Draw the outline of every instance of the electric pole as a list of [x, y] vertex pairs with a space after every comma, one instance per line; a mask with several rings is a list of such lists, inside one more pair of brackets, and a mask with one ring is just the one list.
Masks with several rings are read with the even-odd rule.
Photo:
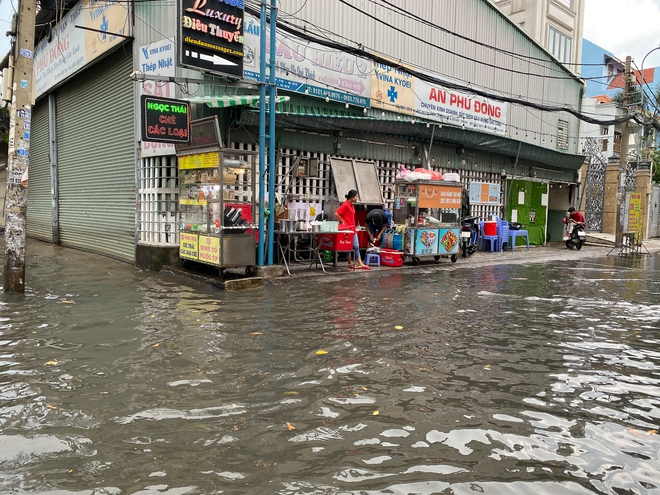
[[5, 231], [4, 292], [24, 293], [25, 285], [25, 258], [28, 173], [30, 138], [34, 45], [36, 10], [36, 0], [20, 0], [14, 56], [15, 64], [10, 113], [7, 190], [5, 204]]
[[[623, 225], [624, 217], [621, 210], [625, 202], [625, 180], [627, 169], [627, 164], [628, 144], [629, 136], [628, 121], [626, 120], [621, 125], [621, 145], [618, 177], [617, 184], [615, 223], [615, 246], [623, 246]], [[631, 56], [627, 56], [625, 66], [623, 96], [623, 112], [624, 116], [628, 115], [629, 96], [631, 84]]]

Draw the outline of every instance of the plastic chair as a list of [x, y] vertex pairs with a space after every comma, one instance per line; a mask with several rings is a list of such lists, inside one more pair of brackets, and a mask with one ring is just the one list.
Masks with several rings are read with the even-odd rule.
[[514, 251], [515, 246], [517, 237], [524, 237], [526, 241], [526, 246], [528, 251], [530, 249], [529, 244], [528, 230], [509, 230], [509, 239], [512, 251]]
[[499, 237], [500, 251], [504, 251], [504, 244], [506, 244], [508, 249], [510, 244], [509, 241], [509, 222], [502, 220], [500, 223], [501, 228], [500, 228], [498, 233]]
[[375, 253], [367, 253], [365, 259], [365, 264], [368, 266], [375, 266], [373, 265], [380, 267], [380, 255]]
[[501, 229], [499, 220], [497, 223], [497, 231], [495, 235], [486, 235], [484, 228], [484, 222], [480, 220], [481, 233], [482, 231], [480, 250], [485, 250], [486, 244], [489, 244], [490, 251], [500, 251], [499, 236], [499, 232]]

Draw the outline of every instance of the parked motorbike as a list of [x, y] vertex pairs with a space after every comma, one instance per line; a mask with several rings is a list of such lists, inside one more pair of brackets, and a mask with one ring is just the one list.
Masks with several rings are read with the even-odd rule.
[[586, 241], [586, 235], [585, 228], [584, 224], [579, 223], [574, 226], [569, 238], [565, 241], [567, 249], [573, 249], [580, 250], [582, 246]]
[[478, 221], [479, 217], [475, 216], [466, 216], [461, 222], [460, 240], [462, 253], [463, 257], [471, 256], [477, 249], [480, 233], [479, 223]]

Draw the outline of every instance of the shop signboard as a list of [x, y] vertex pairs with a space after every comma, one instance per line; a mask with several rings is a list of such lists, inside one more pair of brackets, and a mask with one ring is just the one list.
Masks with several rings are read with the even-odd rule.
[[195, 151], [207, 149], [217, 149], [222, 148], [222, 143], [217, 116], [213, 116], [195, 120], [191, 122], [190, 140], [189, 144], [181, 143], [176, 144], [177, 153], [186, 153], [190, 151]]
[[190, 130], [191, 126], [190, 117], [190, 102], [166, 98], [161, 98], [145, 95], [141, 95], [142, 127], [142, 141], [160, 142], [169, 143], [190, 143]]
[[219, 167], [220, 153], [218, 152], [206, 152], [204, 153], [197, 153], [178, 157], [178, 166], [179, 170], [184, 170]]
[[[288, 91], [362, 107], [370, 107], [371, 84], [373, 65], [370, 60], [298, 38], [286, 32], [278, 31], [276, 53], [276, 84], [278, 88]], [[244, 76], [245, 80], [260, 81], [260, 19], [245, 14], [245, 43]], [[269, 28], [264, 35], [269, 39]], [[270, 50], [266, 50], [270, 58]]]
[[[139, 47], [138, 70], [147, 76], [163, 76], [172, 77], [176, 75], [176, 64], [175, 41], [167, 38]], [[176, 85], [172, 82], [164, 82], [144, 80], [139, 85], [140, 95], [146, 95], [155, 97], [170, 98], [176, 98]], [[147, 157], [173, 155], [177, 152], [173, 144], [161, 142], [141, 141], [141, 158]]]
[[371, 107], [414, 116], [416, 106], [415, 85], [415, 77], [408, 73], [400, 69], [396, 69], [388, 65], [380, 63], [375, 63], [371, 79]]
[[414, 229], [407, 229], [404, 238], [404, 251], [408, 254], [420, 256], [433, 255], [438, 254], [438, 229], [422, 228], [418, 228]]
[[494, 183], [489, 183], [474, 181], [470, 181], [469, 190], [470, 204], [498, 205], [500, 202], [500, 184]]
[[203, 236], [199, 235], [199, 261], [220, 266], [220, 241], [219, 237]]
[[642, 208], [642, 195], [639, 193], [630, 193], [630, 201], [628, 217], [628, 233], [636, 233], [641, 234], [643, 229]]
[[419, 208], [445, 208], [456, 209], [461, 207], [462, 199], [461, 188], [456, 186], [448, 186], [428, 184], [420, 184], [419, 199]]
[[199, 260], [199, 237], [197, 234], [193, 234], [184, 232], [180, 232], [179, 235], [179, 248], [180, 246], [179, 257], [194, 260]]
[[181, 65], [195, 69], [239, 78], [243, 77], [244, 38], [243, 36], [244, 0], [218, 0], [211, 2], [204, 0], [178, 0], [178, 58]]
[[415, 113], [432, 121], [445, 122], [475, 130], [502, 135], [506, 134], [507, 114], [507, 104], [470, 93], [447, 88], [437, 84], [432, 84], [417, 78], [414, 83], [416, 98]]
[[81, 0], [54, 26], [52, 35], [43, 39], [35, 48], [33, 56], [33, 71], [36, 96], [40, 96], [51, 88], [70, 77], [102, 55], [123, 42], [130, 36], [129, 28], [131, 24], [129, 17], [130, 10], [121, 2], [90, 0]]
[[442, 255], [447, 254], [453, 254], [458, 253], [459, 247], [459, 239], [458, 235], [459, 233], [458, 229], [440, 229], [439, 231], [438, 254]]

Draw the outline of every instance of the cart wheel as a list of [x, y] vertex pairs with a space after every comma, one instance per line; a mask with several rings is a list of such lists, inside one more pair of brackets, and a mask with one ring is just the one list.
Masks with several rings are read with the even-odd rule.
[[420, 262], [420, 258], [415, 256], [411, 257], [413, 265], [418, 265]]
[[451, 261], [452, 263], [456, 263], [458, 256], [456, 254], [452, 254], [451, 257]]
[[245, 269], [245, 274], [248, 278], [249, 277], [253, 276], [255, 271], [253, 266], [246, 266]]
[[441, 256], [440, 255], [436, 255], [435, 254], [434, 259], [436, 262], [440, 260]]

